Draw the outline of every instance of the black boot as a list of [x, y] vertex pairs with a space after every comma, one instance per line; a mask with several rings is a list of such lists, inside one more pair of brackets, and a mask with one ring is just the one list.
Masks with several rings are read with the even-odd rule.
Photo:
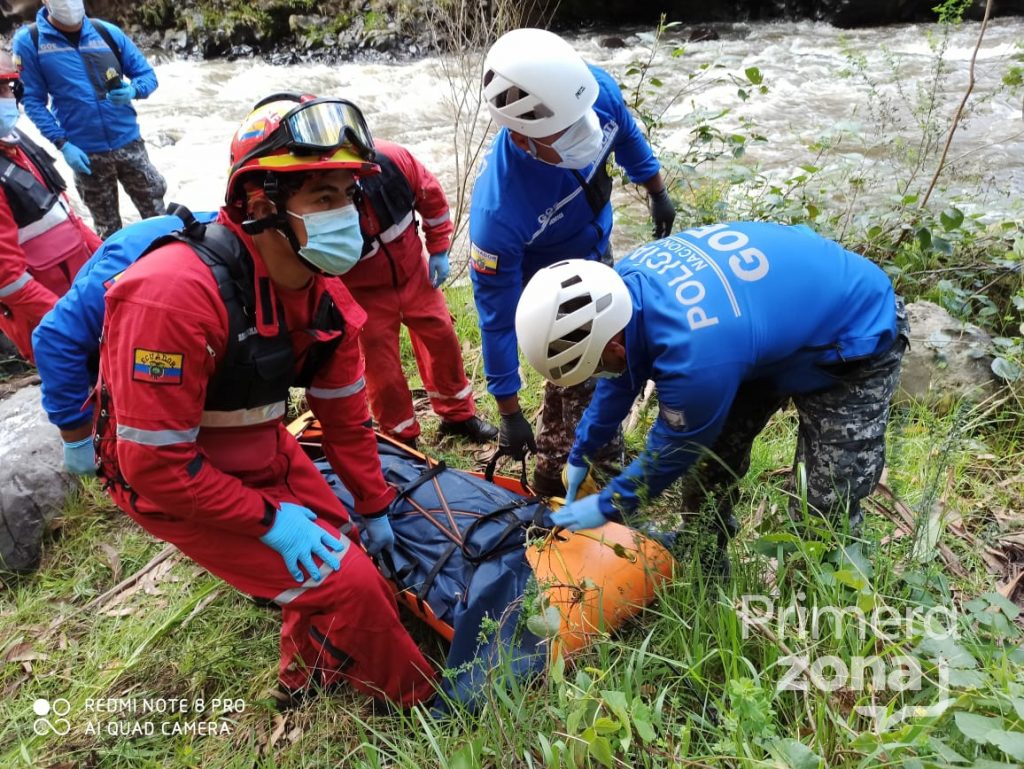
[[497, 436], [499, 431], [496, 427], [474, 415], [467, 420], [457, 422], [445, 420], [440, 424], [439, 435], [444, 436], [451, 436], [464, 437], [476, 443], [491, 443]]
[[530, 487], [536, 494], [546, 497], [565, 497], [566, 489], [562, 481], [561, 473], [551, 475], [538, 469], [534, 471], [533, 482]]

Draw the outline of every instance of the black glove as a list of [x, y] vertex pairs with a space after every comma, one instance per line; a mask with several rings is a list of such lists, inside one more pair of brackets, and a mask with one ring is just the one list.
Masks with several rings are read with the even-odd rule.
[[662, 238], [670, 235], [676, 212], [666, 187], [655, 193], [649, 193], [649, 199], [648, 204], [654, 226], [654, 238]]
[[510, 456], [515, 460], [523, 460], [528, 451], [536, 454], [536, 445], [532, 429], [521, 409], [511, 414], [502, 414], [498, 441], [499, 453]]

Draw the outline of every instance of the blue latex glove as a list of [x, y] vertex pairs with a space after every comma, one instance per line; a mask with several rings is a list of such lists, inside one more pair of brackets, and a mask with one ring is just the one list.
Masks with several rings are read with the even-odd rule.
[[321, 574], [313, 559], [314, 555], [333, 570], [339, 570], [341, 557], [348, 548], [348, 538], [338, 539], [316, 523], [316, 513], [303, 506], [283, 501], [277, 510], [274, 522], [270, 530], [259, 539], [280, 554], [293, 578], [300, 583], [304, 582], [302, 566], [313, 580], [321, 580]]
[[65, 468], [70, 472], [77, 475], [95, 475], [96, 471], [95, 460], [95, 454], [92, 435], [80, 440], [72, 442], [64, 442], [63, 447]]
[[365, 518], [362, 533], [366, 540], [366, 550], [371, 555], [376, 555], [383, 550], [389, 550], [393, 548], [395, 541], [395, 536], [387, 515], [387, 514], [372, 518]]
[[68, 140], [61, 149], [62, 154], [65, 160], [74, 171], [86, 175], [91, 175], [91, 167], [88, 155], [75, 145]]
[[434, 288], [437, 288], [443, 284], [449, 275], [450, 269], [448, 254], [446, 251], [441, 253], [430, 255], [428, 261], [428, 270], [431, 282]]
[[136, 89], [133, 85], [129, 84], [112, 90], [107, 93], [106, 98], [113, 103], [119, 105], [124, 105], [128, 104], [136, 97], [137, 93]]
[[567, 504], [551, 515], [551, 520], [557, 525], [574, 532], [583, 529], [597, 528], [607, 523], [608, 519], [602, 514], [599, 508], [600, 495], [593, 494], [578, 501]]
[[571, 463], [567, 463], [566, 468], [566, 473], [567, 489], [565, 499], [566, 504], [572, 503], [575, 499], [581, 485], [586, 478], [588, 471], [588, 467], [584, 466], [578, 466]]

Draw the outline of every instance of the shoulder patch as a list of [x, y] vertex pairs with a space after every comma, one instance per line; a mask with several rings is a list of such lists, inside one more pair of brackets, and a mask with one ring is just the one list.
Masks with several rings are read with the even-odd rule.
[[12, 54], [12, 58], [14, 66], [19, 73], [22, 70], [23, 66], [22, 60], [20, 56], [16, 54]]
[[155, 384], [178, 385], [182, 383], [183, 353], [175, 353], [135, 348], [133, 365], [132, 380]]
[[123, 270], [113, 275], [103, 283], [104, 288], [108, 290], [123, 276], [126, 270]]
[[473, 267], [479, 273], [492, 275], [496, 274], [498, 265], [498, 256], [484, 251], [473, 244], [471, 247], [471, 252], [470, 256]]

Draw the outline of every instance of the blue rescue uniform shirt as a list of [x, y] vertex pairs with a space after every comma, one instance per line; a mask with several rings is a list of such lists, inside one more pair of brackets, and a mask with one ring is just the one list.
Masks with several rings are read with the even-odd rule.
[[589, 183], [604, 166], [611, 151], [632, 182], [641, 183], [651, 178], [661, 169], [649, 145], [629, 111], [615, 81], [599, 67], [589, 65], [600, 87], [594, 108], [605, 134], [600, 160], [577, 172], [539, 161], [514, 145], [507, 129], [500, 129], [480, 164], [470, 207], [471, 275], [482, 336], [484, 365], [489, 392], [497, 398], [514, 394], [520, 389], [518, 349], [514, 325], [515, 311], [523, 286], [538, 269], [566, 258], [598, 259], [606, 252], [613, 221], [610, 201], [595, 214], [576, 174]]
[[756, 380], [766, 391], [791, 395], [826, 389], [838, 380], [821, 366], [864, 358], [889, 349], [897, 337], [895, 295], [891, 281], [877, 265], [804, 227], [744, 221], [692, 229], [638, 248], [615, 266], [630, 292], [635, 311], [624, 332], [628, 369], [621, 377], [599, 380], [592, 401], [581, 420], [569, 461], [577, 466], [610, 440], [648, 379], [655, 381], [660, 412], [649, 434], [645, 450], [600, 493], [600, 510], [607, 515], [617, 510], [628, 514], [639, 505], [638, 493], [653, 499], [684, 473], [718, 437], [740, 384]]
[[[131, 104], [117, 105], [106, 98], [106, 71], [119, 61], [88, 17], [84, 19], [77, 48], [49, 22], [47, 10], [43, 6], [35, 18], [40, 40], [37, 49], [27, 26], [18, 30], [11, 45], [20, 67], [20, 76], [24, 86], [23, 104], [26, 113], [45, 138], [54, 144], [64, 137], [86, 153], [110, 152], [141, 137], [135, 109]], [[136, 98], [147, 98], [158, 86], [154, 71], [137, 47], [117, 26], [102, 21], [121, 52], [120, 68], [136, 89]]]
[[[52, 423], [61, 429], [69, 430], [92, 422], [92, 405], [85, 405], [98, 374], [99, 348], [105, 310], [105, 295], [107, 290], [127, 268], [146, 252], [155, 240], [183, 228], [183, 221], [173, 214], [143, 220], [124, 227], [108, 238], [81, 269], [69, 290], [44, 317], [33, 333], [32, 342], [41, 381], [42, 405]], [[202, 212], [194, 215], [199, 222], [211, 222], [217, 212]]]

